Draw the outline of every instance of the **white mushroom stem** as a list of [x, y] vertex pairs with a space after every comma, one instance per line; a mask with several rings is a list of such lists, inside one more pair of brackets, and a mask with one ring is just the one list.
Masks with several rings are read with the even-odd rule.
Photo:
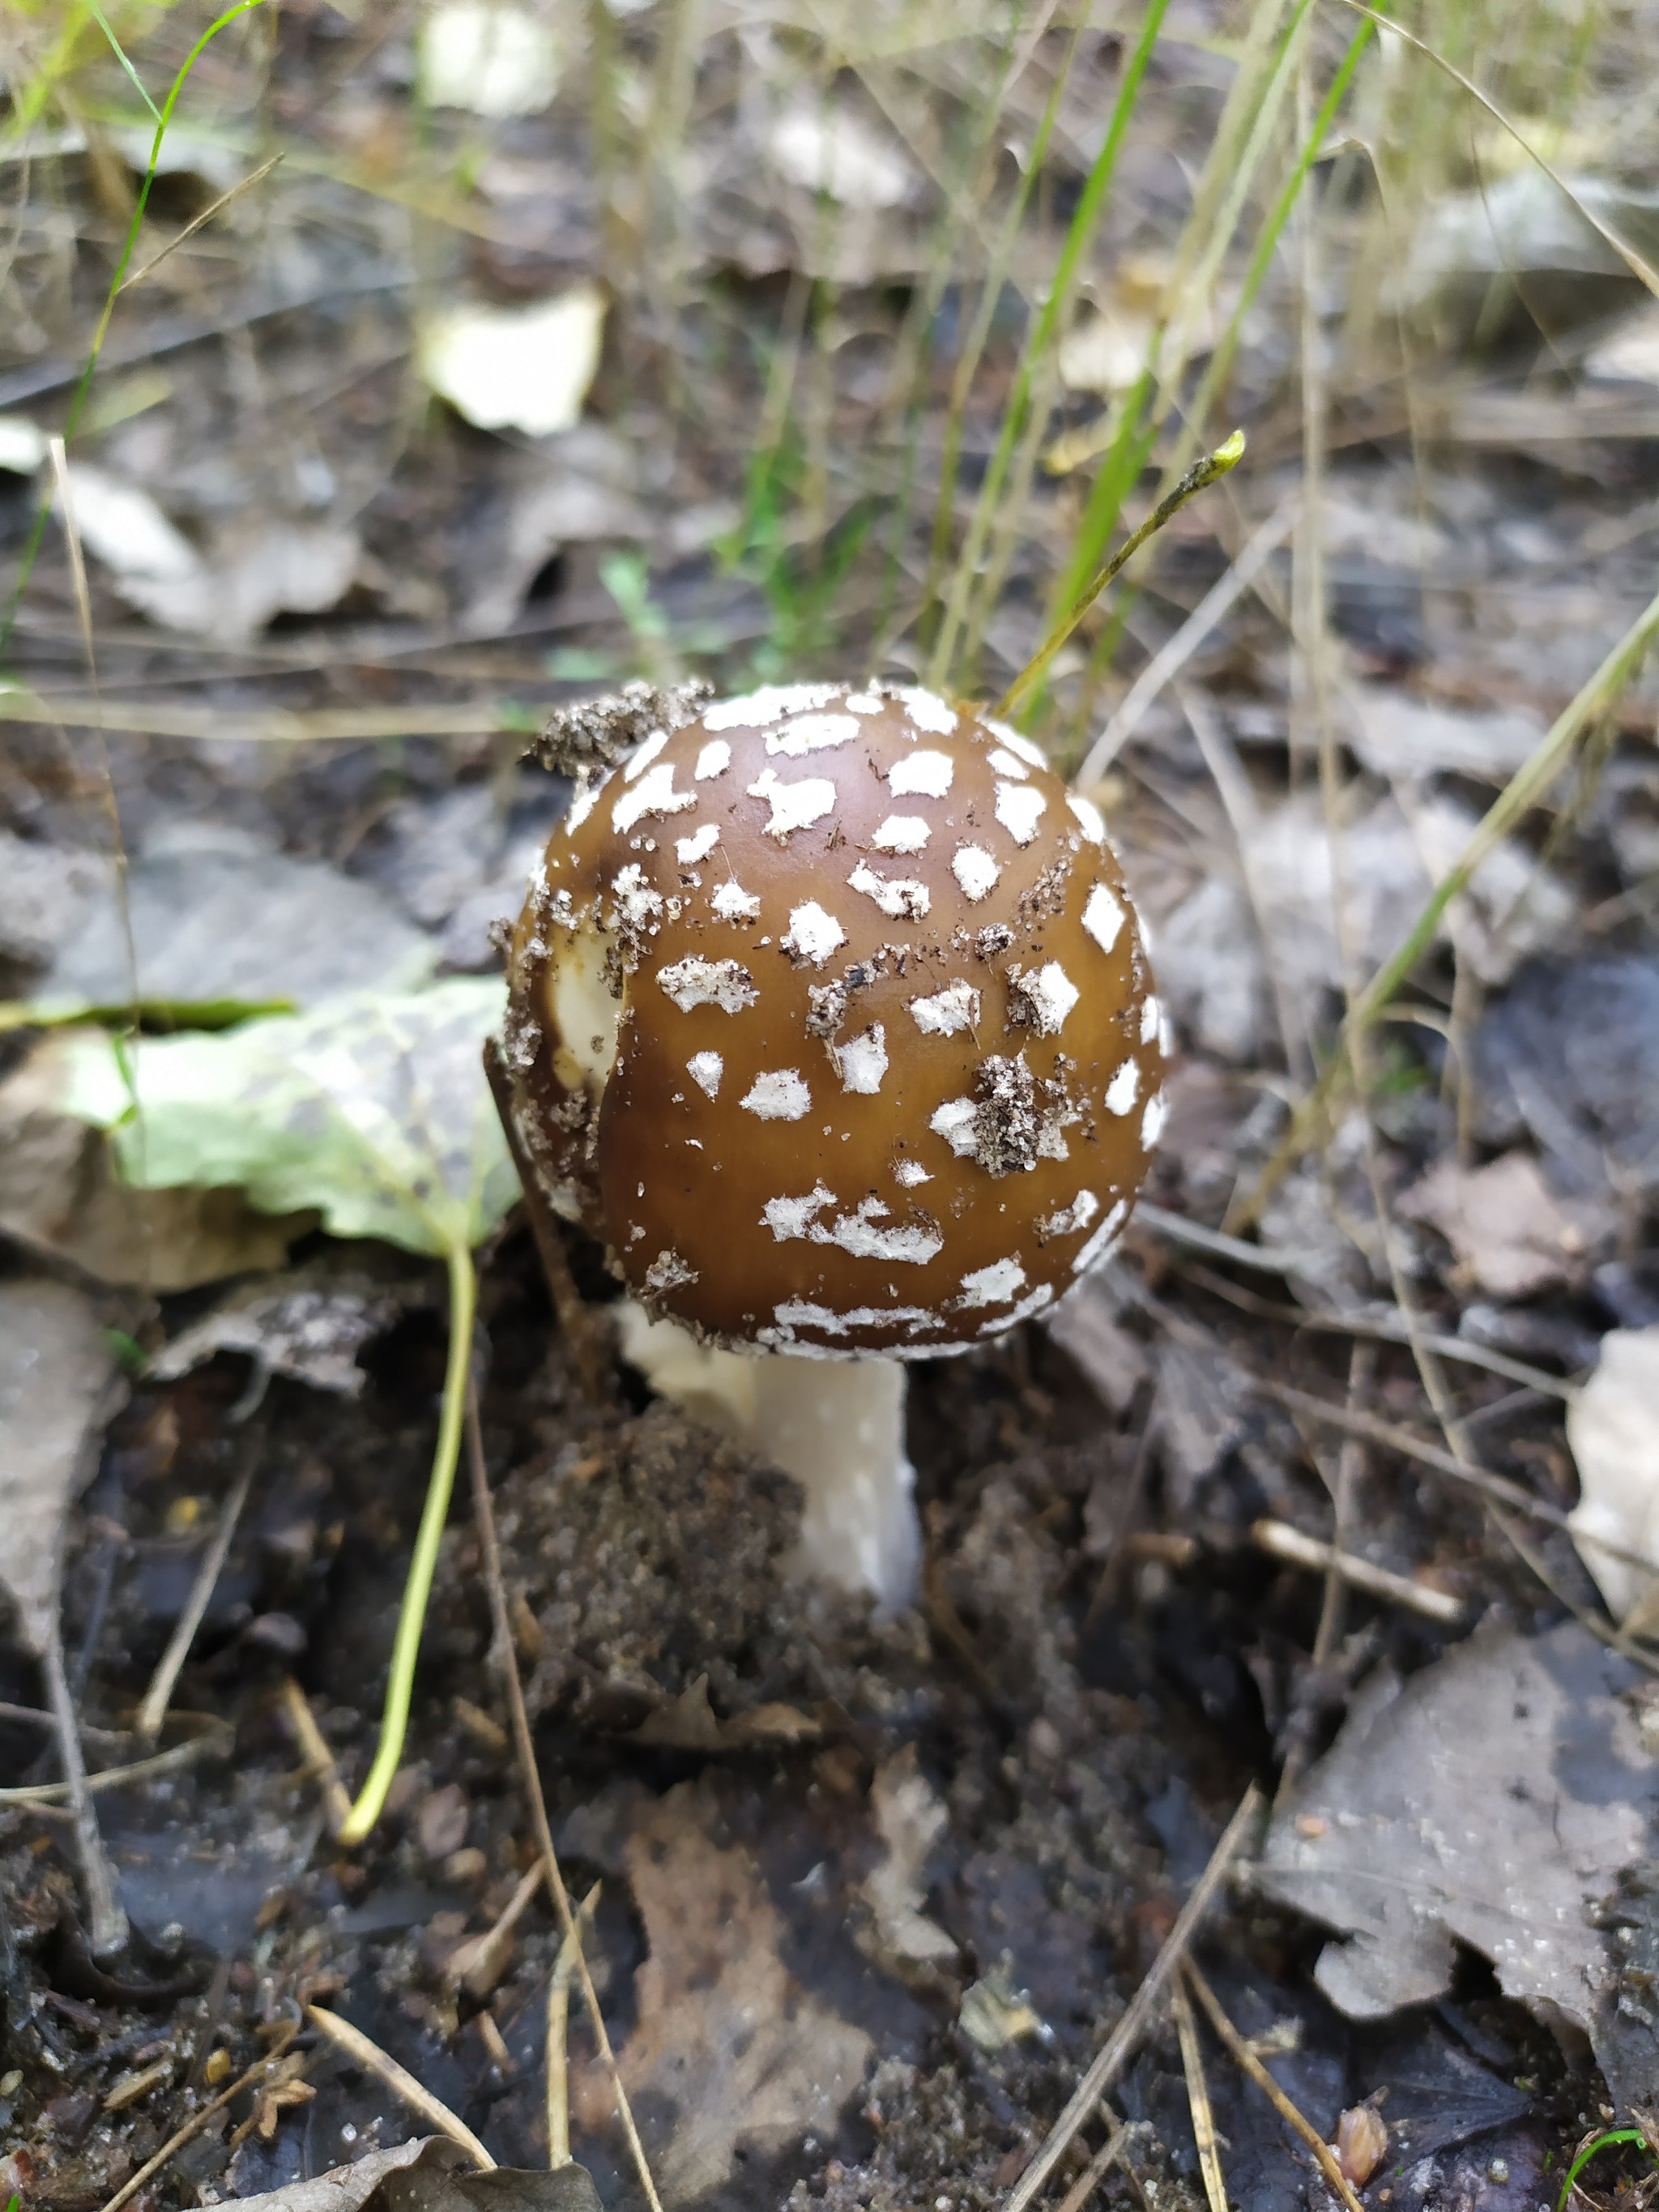
[[805, 1493], [800, 1543], [788, 1566], [799, 1577], [817, 1576], [845, 1590], [872, 1595], [884, 1614], [897, 1611], [914, 1599], [921, 1560], [921, 1532], [914, 1499], [915, 1474], [904, 1448], [906, 1373], [902, 1362], [876, 1357], [841, 1359], [710, 1350], [673, 1322], [652, 1320], [630, 1300], [619, 1308], [620, 1351], [661, 1395], [723, 1427], [794, 1478]]

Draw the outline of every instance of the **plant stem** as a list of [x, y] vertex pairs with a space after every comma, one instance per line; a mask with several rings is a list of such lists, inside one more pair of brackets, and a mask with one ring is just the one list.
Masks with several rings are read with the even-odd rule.
[[449, 1250], [449, 1343], [439, 1429], [426, 1498], [398, 1618], [379, 1743], [368, 1778], [338, 1837], [343, 1844], [353, 1845], [365, 1839], [377, 1821], [400, 1760], [406, 1734], [420, 1643], [459, 1454], [477, 1295], [477, 1280], [470, 1250], [460, 1242]]
[[1006, 717], [1016, 702], [1039, 680], [1088, 609], [1138, 550], [1191, 498], [1235, 467], [1245, 449], [1244, 433], [1237, 428], [1221, 447], [1196, 463], [1110, 559], [1097, 572], [998, 702], [995, 713]]

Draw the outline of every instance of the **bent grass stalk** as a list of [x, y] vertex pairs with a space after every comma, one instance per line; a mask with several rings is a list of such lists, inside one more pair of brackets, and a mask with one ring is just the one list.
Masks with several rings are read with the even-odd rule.
[[425, 1502], [398, 1617], [379, 1743], [368, 1775], [338, 1838], [349, 1846], [363, 1841], [377, 1822], [399, 1764], [407, 1731], [418, 1652], [459, 1455], [477, 1298], [477, 1276], [470, 1250], [463, 1242], [452, 1245], [447, 1255], [449, 1285], [449, 1340], [438, 1434]]
[[[222, 30], [264, 0], [235, 0], [235, 3], [215, 18], [193, 45], [178, 70], [159, 112], [139, 85], [146, 106], [157, 118], [149, 157], [82, 370], [71, 396], [60, 438], [65, 447], [73, 438], [88, 399], [116, 304], [137, 241], [159, 165], [162, 144], [176, 105], [197, 60]], [[8, 649], [21, 605], [41, 546], [52, 503], [49, 497], [39, 502], [21, 562], [17, 581], [0, 625], [0, 656]], [[137, 84], [137, 80], [124, 53], [120, 58]]]
[[1195, 495], [1231, 471], [1243, 454], [1246, 442], [1243, 429], [1236, 429], [1220, 447], [1195, 464], [1109, 560], [1096, 574], [1000, 699], [994, 711], [1002, 717], [1012, 714], [1018, 701], [1042, 678], [1058, 652], [1074, 631], [1085, 612], [1138, 550]]

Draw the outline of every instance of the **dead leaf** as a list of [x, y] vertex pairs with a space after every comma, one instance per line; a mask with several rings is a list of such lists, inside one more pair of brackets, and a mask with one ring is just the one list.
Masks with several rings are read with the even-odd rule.
[[369, 2153], [352, 2164], [255, 2196], [237, 2200], [238, 2212], [600, 2212], [600, 2202], [586, 2169], [574, 2162], [550, 2172], [499, 2168], [478, 2172], [465, 2148], [444, 2137], [430, 2137]]
[[70, 1508], [93, 1468], [96, 1443], [119, 1392], [114, 1353], [88, 1297], [64, 1285], [39, 1277], [0, 1281], [0, 1525], [6, 1535], [0, 1554], [0, 1581], [16, 1603], [24, 1642], [38, 1656], [50, 1641], [58, 1598], [65, 1524]]
[[99, 1282], [164, 1292], [189, 1289], [232, 1276], [282, 1267], [292, 1241], [313, 1224], [313, 1217], [261, 1215], [233, 1188], [137, 1190], [118, 1178], [104, 1135], [60, 1109], [68, 1084], [69, 1038], [48, 1036], [0, 1087], [0, 1231], [37, 1254], [68, 1263]]
[[1108, 1407], [1117, 1414], [1126, 1413], [1149, 1371], [1146, 1352], [1139, 1340], [1118, 1323], [1110, 1291], [1097, 1273], [1091, 1273], [1045, 1317], [1048, 1334], [1073, 1360]]
[[[1649, 1612], [1656, 1583], [1636, 1566], [1610, 1558], [1589, 1538], [1598, 1536], [1653, 1559], [1659, 1573], [1659, 1327], [1608, 1332], [1601, 1340], [1599, 1365], [1567, 1410], [1566, 1434], [1580, 1476], [1581, 1498], [1570, 1519], [1583, 1560], [1615, 1617], [1623, 1622]], [[1644, 1621], [1641, 1632], [1652, 1633], [1652, 1626]]]
[[1568, 1205], [1554, 1195], [1533, 1157], [1516, 1151], [1475, 1170], [1462, 1167], [1451, 1158], [1442, 1160], [1396, 1201], [1400, 1213], [1437, 1228], [1451, 1246], [1458, 1261], [1483, 1291], [1498, 1298], [1522, 1299], [1552, 1284], [1571, 1282], [1582, 1273], [1590, 1249], [1615, 1225], [1611, 1218], [1598, 1218], [1589, 1206]]
[[503, 4], [479, 5], [477, 0], [447, 0], [427, 15], [420, 32], [418, 58], [422, 91], [429, 105], [462, 109], [491, 118], [539, 113], [550, 105], [559, 86], [559, 49], [550, 25], [528, 9]]
[[486, 429], [514, 428], [535, 438], [568, 430], [577, 422], [599, 361], [606, 301], [597, 287], [585, 283], [532, 307], [505, 308], [463, 304], [434, 317], [422, 333], [418, 350], [419, 365], [430, 387], [472, 423]]
[[822, 192], [848, 209], [877, 212], [899, 206], [910, 194], [915, 180], [910, 167], [896, 144], [849, 110], [834, 106], [793, 108], [778, 118], [768, 137], [768, 150], [775, 167], [791, 185], [815, 195]]
[[740, 1846], [720, 1847], [708, 1834], [708, 1809], [693, 1784], [681, 1784], [643, 1813], [623, 1853], [650, 1954], [635, 1978], [639, 2022], [619, 2057], [625, 2085], [641, 2116], [665, 2106], [672, 2113], [667, 2143], [648, 2142], [653, 2168], [665, 2203], [682, 2203], [721, 2185], [732, 2173], [740, 2146], [771, 2153], [809, 2133], [827, 2136], [862, 2078], [872, 2047], [869, 2037], [799, 1988], [779, 1956], [783, 1926], [752, 1859]]
[[863, 1946], [891, 1966], [939, 1967], [955, 1962], [958, 1948], [945, 1929], [921, 1911], [926, 1893], [925, 1869], [928, 1856], [947, 1823], [946, 1808], [918, 1768], [914, 1744], [907, 1746], [878, 1769], [871, 1786], [870, 1804], [875, 1826], [886, 1855], [864, 1881], [861, 1893], [872, 1919], [862, 1934]]
[[716, 1715], [709, 1704], [707, 1673], [701, 1674], [672, 1702], [649, 1715], [637, 1727], [627, 1732], [629, 1740], [643, 1745], [706, 1753], [720, 1753], [760, 1747], [779, 1747], [820, 1741], [823, 1733], [823, 1723], [785, 1703], [768, 1703], [726, 1720]]
[[1275, 1817], [1257, 1878], [1267, 1894], [1343, 1933], [1320, 1956], [1315, 1976], [1328, 1999], [1351, 2018], [1372, 2019], [1441, 1996], [1452, 1980], [1457, 1942], [1491, 1960], [1503, 1990], [1544, 2019], [1587, 2031], [1617, 2095], [1639, 2094], [1659, 2065], [1659, 2035], [1615, 2020], [1620, 1994], [1620, 1947], [1592, 1923], [1590, 1910], [1650, 1849], [1650, 1824], [1659, 1809], [1659, 1769], [1645, 1748], [1627, 1693], [1644, 1676], [1571, 1620], [1539, 1638], [1484, 1630], [1404, 1684], [1384, 1668], [1364, 1687], [1335, 1745]]
[[256, 1379], [276, 1374], [340, 1395], [358, 1395], [366, 1378], [356, 1356], [411, 1304], [432, 1303], [426, 1275], [394, 1277], [387, 1267], [372, 1270], [368, 1261], [344, 1268], [329, 1254], [289, 1273], [238, 1287], [176, 1336], [150, 1361], [149, 1374], [160, 1380], [176, 1380], [223, 1350], [244, 1354], [254, 1363]]
[[1354, 717], [1353, 747], [1364, 766], [1378, 775], [1419, 778], [1438, 773], [1457, 773], [1502, 784], [1519, 769], [1543, 739], [1547, 726], [1540, 717], [1510, 708], [1477, 712], [1449, 708], [1385, 685], [1355, 685], [1346, 694]]

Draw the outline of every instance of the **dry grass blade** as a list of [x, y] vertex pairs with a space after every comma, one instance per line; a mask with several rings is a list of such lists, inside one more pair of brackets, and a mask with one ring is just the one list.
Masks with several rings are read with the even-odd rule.
[[51, 1609], [46, 1644], [41, 1656], [49, 1703], [55, 1722], [59, 1756], [66, 1779], [58, 1784], [0, 1790], [0, 1803], [44, 1804], [67, 1802], [71, 1808], [88, 1905], [89, 1946], [95, 1959], [124, 1950], [129, 1936], [128, 1919], [118, 1899], [113, 1871], [104, 1846], [91, 1797], [96, 1782], [106, 1778], [88, 1776], [78, 1736], [76, 1714], [65, 1668], [59, 1610], [55, 1604]]
[[219, 1579], [254, 1478], [256, 1450], [248, 1450], [241, 1473], [222, 1509], [214, 1535], [199, 1565], [186, 1604], [173, 1630], [136, 1716], [133, 1730], [142, 1744], [153, 1746], [158, 1738], [178, 1679]]
[[467, 1391], [465, 1426], [471, 1489], [492, 1616], [494, 1653], [502, 1671], [509, 1701], [516, 1753], [552, 1895], [566, 1940], [573, 1946], [576, 1969], [594, 2037], [611, 2084], [616, 2108], [643, 2192], [653, 2212], [663, 2211], [582, 1948], [579, 1926], [554, 1847], [514, 1644], [481, 1434], [476, 1381], [471, 1381]]
[[281, 150], [214, 200], [193, 219], [149, 262], [125, 279], [118, 287], [118, 297], [143, 283], [176, 251], [243, 193], [256, 185], [285, 158]]
[[1290, 1524], [1265, 1516], [1253, 1523], [1249, 1534], [1258, 1548], [1279, 1559], [1334, 1577], [1351, 1586], [1450, 1626], [1462, 1619], [1463, 1607], [1456, 1598], [1373, 1565], [1338, 1547], [1306, 1536]]
[[1109, 2169], [1121, 2157], [1128, 2139], [1128, 2130], [1103, 2105], [1103, 2112], [1108, 2118], [1111, 2130], [1107, 2142], [1097, 2152], [1061, 2201], [1057, 2212], [1081, 2212]]
[[1283, 2119], [1299, 2135], [1314, 2155], [1328, 2184], [1350, 2212], [1364, 2212], [1333, 2151], [1269, 2073], [1264, 2063], [1236, 2029], [1200, 1970], [1189, 1959], [1182, 1961], [1182, 1972], [1190, 1989], [1198, 1998], [1215, 2031], [1239, 2067], [1272, 2103]]
[[1118, 2024], [1091, 2063], [1042, 2147], [1025, 2170], [1006, 2201], [1003, 2212], [1023, 2212], [1034, 2202], [1068, 2144], [1098, 2103], [1147, 2027], [1164, 1990], [1255, 1822], [1263, 1801], [1261, 1792], [1254, 1784], [1246, 1791], [1158, 1955]]
[[1318, 1255], [1312, 1253], [1263, 1247], [1192, 1221], [1182, 1215], [1143, 1200], [1137, 1202], [1133, 1218], [1136, 1225], [1149, 1229], [1169, 1241], [1207, 1252], [1242, 1266], [1283, 1275], [1300, 1269]]
[[[571, 2163], [568, 2063], [568, 1988], [575, 1968], [577, 1948], [570, 1935], [563, 1936], [549, 1981], [546, 2010], [545, 2067], [545, 2106], [549, 2169], [552, 2170]], [[579, 1925], [590, 1926], [602, 1887], [596, 1882], [577, 1911]]]
[[306, 1772], [319, 1782], [329, 1830], [336, 1837], [349, 1815], [351, 1801], [339, 1774], [333, 1753], [318, 1725], [304, 1692], [292, 1676], [283, 1677], [278, 1697], [285, 1718], [300, 1749]]
[[465, 1988], [470, 1995], [482, 2001], [495, 1985], [510, 1956], [514, 1931], [545, 1877], [545, 1869], [540, 1861], [522, 1876], [504, 1908], [489, 1930], [457, 1947], [445, 1966], [446, 1978]]
[[[90, 1794], [181, 1771], [208, 1757], [229, 1751], [234, 1741], [234, 1731], [227, 1721], [209, 1717], [199, 1735], [139, 1760], [88, 1772], [80, 1766], [79, 1788]], [[42, 1807], [77, 1803], [76, 1785], [67, 1780], [0, 1790], [0, 1804]], [[48, 1663], [48, 1681], [51, 1687], [51, 1668]]]
[[144, 2164], [140, 2166], [103, 2206], [100, 2212], [117, 2212], [161, 2172], [175, 2154], [199, 2133], [238, 2096], [255, 2084], [281, 2060], [300, 2030], [297, 2021], [287, 2027], [269, 2051], [183, 2124]]
[[360, 743], [400, 738], [525, 735], [530, 717], [512, 701], [389, 708], [320, 708], [313, 712], [274, 709], [240, 717], [221, 708], [195, 708], [73, 696], [57, 698], [15, 688], [0, 689], [0, 721], [33, 723], [56, 727], [194, 740], [223, 739], [283, 745], [302, 743]]
[[1176, 2024], [1199, 2164], [1210, 2212], [1229, 2212], [1218, 2142], [1194, 2016], [1182, 1978], [1178, 1974], [1171, 1991], [1171, 2006]]
[[481, 2169], [493, 2170], [497, 2163], [476, 2136], [436, 2096], [360, 2030], [343, 2019], [312, 2003], [304, 2008], [309, 2022], [355, 2062], [368, 2069], [399, 2099], [471, 2154]]

